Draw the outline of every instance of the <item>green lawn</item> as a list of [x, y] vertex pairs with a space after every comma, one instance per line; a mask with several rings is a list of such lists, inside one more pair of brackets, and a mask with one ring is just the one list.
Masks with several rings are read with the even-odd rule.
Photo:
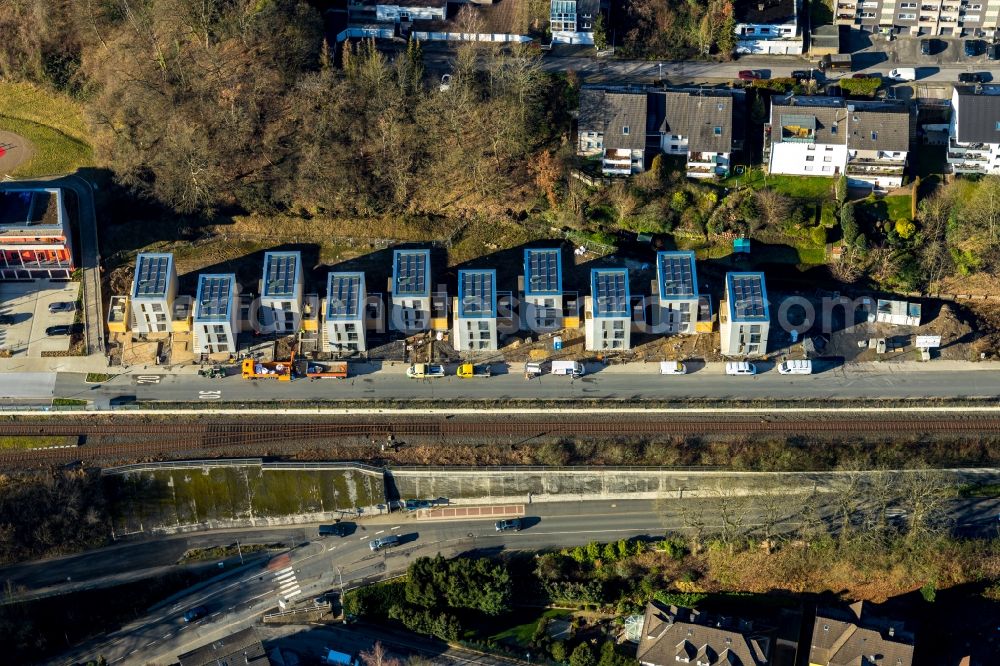
[[[532, 639], [539, 623], [543, 618], [556, 619], [568, 619], [572, 615], [571, 611], [560, 609], [548, 609], [536, 616], [529, 622], [507, 628], [491, 636], [489, 640], [498, 642], [515, 643], [522, 646], [528, 646]], [[523, 619], [523, 614], [518, 613], [517, 616]]]
[[75, 443], [75, 438], [63, 436], [0, 436], [0, 449], [4, 450], [17, 449], [29, 449], [71, 445]]
[[750, 187], [754, 189], [760, 189], [767, 187], [793, 198], [820, 201], [832, 198], [835, 179], [813, 176], [775, 175], [765, 175], [762, 169], [753, 169], [740, 176], [733, 175], [722, 181], [723, 186], [731, 188], [736, 187]]
[[911, 201], [912, 197], [908, 195], [895, 195], [883, 197], [885, 202], [889, 219], [893, 220], [904, 219], [908, 220], [912, 219], [911, 212]]
[[54, 128], [31, 121], [0, 115], [0, 129], [15, 133], [24, 137], [32, 144], [34, 152], [30, 159], [16, 168], [12, 175], [19, 178], [30, 178], [74, 172], [79, 168], [93, 164], [93, 154], [90, 146]]

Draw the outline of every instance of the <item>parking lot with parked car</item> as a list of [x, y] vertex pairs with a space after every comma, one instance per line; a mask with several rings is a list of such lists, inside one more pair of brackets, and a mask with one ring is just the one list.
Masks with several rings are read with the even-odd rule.
[[12, 356], [23, 355], [30, 357], [41, 357], [43, 352], [67, 352], [70, 347], [76, 314], [76, 304], [79, 294], [80, 284], [76, 282], [52, 282], [43, 279], [29, 282], [0, 282], [0, 320], [3, 324], [0, 328], [0, 348], [9, 351]]

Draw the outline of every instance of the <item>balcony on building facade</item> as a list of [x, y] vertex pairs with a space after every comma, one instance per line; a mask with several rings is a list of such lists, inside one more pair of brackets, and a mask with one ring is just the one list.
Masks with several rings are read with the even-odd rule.
[[847, 175], [890, 176], [903, 175], [905, 167], [899, 164], [893, 165], [888, 164], [878, 165], [872, 165], [856, 164], [852, 162], [847, 165], [846, 172]]

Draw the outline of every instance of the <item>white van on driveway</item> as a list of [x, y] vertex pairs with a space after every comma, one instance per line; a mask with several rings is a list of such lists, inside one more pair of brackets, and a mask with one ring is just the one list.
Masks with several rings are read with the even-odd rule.
[[811, 360], [785, 360], [778, 365], [777, 367], [779, 374], [803, 374], [805, 375], [812, 374], [812, 364]]
[[660, 361], [659, 375], [686, 375], [687, 369], [684, 363], [676, 361]]

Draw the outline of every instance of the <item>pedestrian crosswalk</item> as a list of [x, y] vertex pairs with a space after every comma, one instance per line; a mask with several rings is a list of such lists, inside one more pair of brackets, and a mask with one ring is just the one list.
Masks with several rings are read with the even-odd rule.
[[296, 578], [293, 567], [289, 566], [275, 572], [274, 579], [278, 587], [279, 595], [288, 601], [302, 592]]

